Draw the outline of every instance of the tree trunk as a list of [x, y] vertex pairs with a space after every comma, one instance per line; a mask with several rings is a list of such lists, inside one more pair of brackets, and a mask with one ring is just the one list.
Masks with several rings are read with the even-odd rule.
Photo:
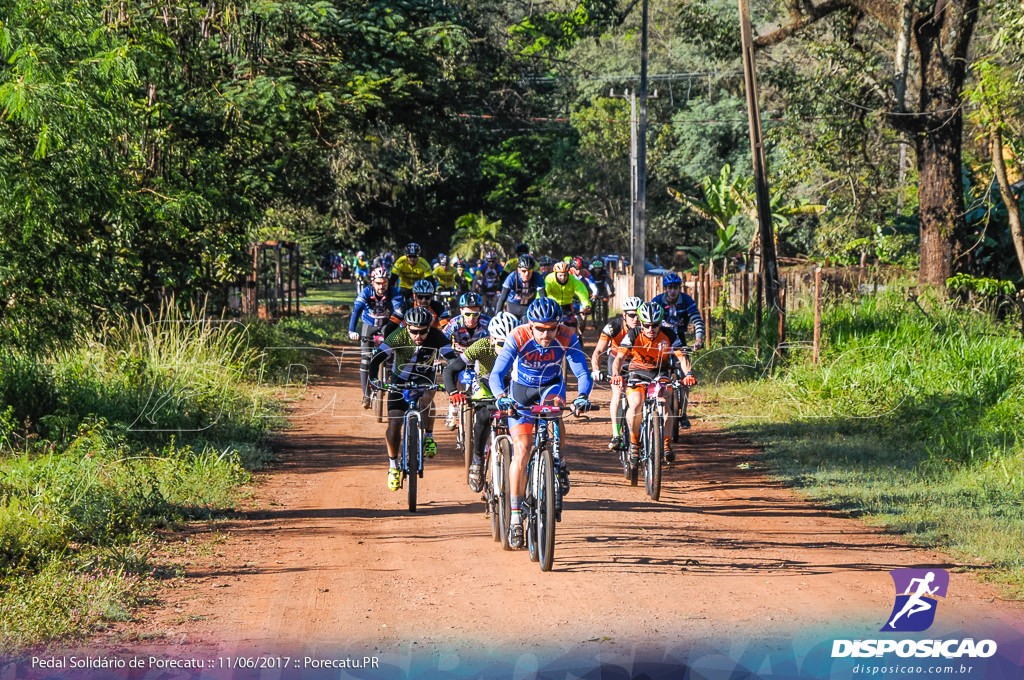
[[920, 266], [918, 280], [921, 285], [945, 287], [945, 282], [953, 274], [955, 258], [962, 252], [960, 237], [965, 226], [964, 211], [960, 135], [963, 124], [959, 121], [917, 136], [918, 182], [918, 194], [920, 218]]
[[990, 142], [993, 166], [1001, 196], [1007, 209], [1010, 231], [1022, 273], [1024, 273], [1024, 229], [1022, 229], [1021, 214], [1018, 198], [1013, 194], [1007, 174], [1006, 164], [1003, 154], [1003, 143], [1001, 131], [997, 123], [991, 131]]
[[915, 136], [919, 177], [918, 193], [921, 225], [919, 284], [942, 287], [952, 274], [964, 249], [965, 222], [961, 160], [963, 120], [961, 95], [967, 72], [967, 54], [978, 12], [978, 0], [935, 0], [932, 11], [918, 16], [915, 25], [915, 39], [920, 57], [920, 105], [917, 109], [925, 115], [902, 121], [901, 127], [911, 129]]

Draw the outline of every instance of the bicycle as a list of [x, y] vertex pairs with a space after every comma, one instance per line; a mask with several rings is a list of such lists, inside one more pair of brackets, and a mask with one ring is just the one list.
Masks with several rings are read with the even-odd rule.
[[[470, 403], [466, 402], [458, 406], [456, 441], [456, 449], [464, 454], [465, 471], [468, 479], [469, 469], [471, 465], [474, 451], [473, 423], [474, 409]], [[467, 367], [460, 372], [459, 379], [459, 384], [468, 386], [472, 390], [476, 384], [476, 374], [473, 368]]]
[[459, 314], [459, 307], [458, 305], [459, 295], [456, 290], [444, 288], [445, 289], [438, 289], [435, 294], [435, 298], [448, 312], [451, 318], [456, 318]]
[[513, 550], [508, 542], [508, 533], [511, 511], [509, 491], [509, 481], [511, 459], [513, 450], [512, 441], [508, 431], [506, 413], [493, 407], [495, 400], [492, 396], [474, 400], [474, 408], [488, 408], [491, 421], [489, 439], [484, 451], [483, 462], [485, 473], [483, 496], [485, 503], [485, 514], [490, 518], [493, 540], [500, 542], [503, 550]]
[[[413, 380], [402, 383], [388, 383], [375, 380], [371, 383], [376, 391], [400, 394], [407, 405], [403, 418], [399, 467], [402, 473], [402, 486], [406, 487], [408, 498], [408, 507], [410, 512], [416, 512], [417, 504], [417, 481], [423, 477], [424, 463], [423, 438], [421, 424], [422, 415], [418, 403], [424, 392], [443, 389], [442, 385], [436, 384], [432, 381], [428, 382]], [[382, 395], [379, 400], [383, 402], [388, 400]]]
[[668, 377], [661, 377], [654, 380], [635, 383], [644, 385], [645, 395], [642, 407], [640, 431], [639, 435], [640, 443], [639, 460], [635, 466], [630, 463], [629, 458], [628, 447], [623, 449], [621, 458], [625, 473], [631, 485], [636, 486], [638, 482], [639, 469], [643, 468], [645, 481], [645, 491], [652, 501], [658, 501], [660, 497], [662, 478], [662, 465], [664, 454], [663, 426], [666, 415], [666, 405], [658, 399], [665, 391], [678, 389], [680, 383]]
[[364, 270], [357, 270], [353, 279], [355, 283], [355, 292], [357, 297], [361, 291], [371, 284], [369, 273]]
[[542, 571], [550, 571], [553, 565], [555, 529], [556, 523], [561, 521], [563, 490], [558, 472], [561, 468], [561, 418], [564, 411], [578, 417], [582, 417], [582, 412], [556, 405], [535, 405], [530, 407], [530, 412], [536, 419], [534, 442], [527, 468], [527, 486], [522, 508], [524, 533], [531, 561], [539, 562]]

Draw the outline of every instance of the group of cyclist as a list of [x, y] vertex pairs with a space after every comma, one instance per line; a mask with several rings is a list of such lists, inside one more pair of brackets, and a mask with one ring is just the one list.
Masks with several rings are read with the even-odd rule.
[[[514, 450], [510, 470], [510, 506], [509, 545], [517, 548], [523, 545], [522, 505], [527, 479], [526, 463], [536, 421], [529, 407], [540, 404], [564, 405], [569, 401], [564, 364], [575, 376], [576, 392], [571, 409], [580, 413], [590, 408], [590, 394], [596, 381], [608, 376], [614, 405], [626, 394], [630, 463], [636, 464], [642, 385], [670, 371], [678, 371], [685, 386], [696, 384], [690, 361], [683, 349], [683, 332], [692, 322], [695, 333], [694, 350], [704, 345], [705, 327], [694, 300], [682, 292], [682, 279], [672, 272], [663, 278], [664, 292], [648, 302], [633, 296], [624, 303], [621, 316], [607, 322], [588, 361], [575, 324], [579, 314], [587, 314], [594, 284], [599, 294], [614, 290], [599, 258], [588, 272], [579, 257], [553, 262], [547, 274], [523, 243], [516, 247], [516, 256], [504, 265], [491, 252], [470, 276], [456, 271], [454, 279], [443, 278], [450, 264], [443, 254], [433, 266], [423, 258], [419, 244], [411, 243], [389, 270], [377, 265], [369, 274], [369, 283], [357, 296], [349, 326], [349, 337], [361, 343], [360, 377], [364, 408], [370, 408], [370, 388], [382, 387], [373, 377], [388, 362], [393, 382], [417, 380], [431, 388], [423, 391], [418, 404], [423, 416], [423, 452], [428, 458], [436, 454], [433, 427], [434, 378], [439, 364], [444, 363], [443, 382], [451, 405], [446, 425], [454, 428], [454, 408], [473, 400], [492, 399], [497, 410], [506, 413]], [[388, 395], [388, 488], [397, 491], [403, 482], [397, 461], [406, 398], [393, 392]], [[483, 489], [483, 457], [491, 420], [485, 409], [475, 410], [471, 436], [475, 442], [468, 481], [474, 493]], [[452, 314], [435, 299], [439, 285], [458, 285], [460, 276], [468, 288], [459, 294], [457, 314]], [[611, 450], [625, 448], [620, 423], [613, 407]], [[563, 455], [557, 475], [563, 496], [569, 489], [569, 472]], [[459, 381], [466, 368], [475, 369], [476, 380], [467, 385]], [[681, 427], [689, 427], [684, 411], [679, 414]], [[666, 441], [665, 461], [675, 459]]]

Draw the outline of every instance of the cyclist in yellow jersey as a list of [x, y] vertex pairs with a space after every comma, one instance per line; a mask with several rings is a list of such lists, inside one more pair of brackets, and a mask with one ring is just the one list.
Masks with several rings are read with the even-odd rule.
[[588, 289], [579, 279], [569, 273], [569, 264], [565, 262], [557, 262], [552, 272], [545, 277], [545, 288], [547, 296], [554, 299], [556, 303], [562, 306], [564, 311], [571, 312], [573, 297], [579, 297], [581, 309], [585, 310], [589, 309], [590, 298]]
[[579, 298], [579, 314], [585, 314], [589, 312], [590, 296], [587, 286], [569, 272], [569, 263], [562, 261], [555, 263], [552, 272], [545, 277], [545, 291], [548, 297], [553, 298], [556, 303], [560, 305], [563, 312], [562, 324], [571, 327], [575, 332], [578, 328], [578, 319], [573, 306], [573, 298]]
[[391, 270], [391, 281], [392, 287], [396, 284], [404, 299], [408, 302], [412, 297], [412, 287], [419, 280], [431, 278], [432, 270], [430, 263], [420, 256], [421, 249], [418, 243], [412, 242], [406, 247], [406, 254], [396, 261]]
[[455, 268], [449, 265], [448, 256], [441, 253], [438, 257], [438, 263], [433, 270], [433, 275], [436, 280], [439, 289], [453, 289], [456, 273]]

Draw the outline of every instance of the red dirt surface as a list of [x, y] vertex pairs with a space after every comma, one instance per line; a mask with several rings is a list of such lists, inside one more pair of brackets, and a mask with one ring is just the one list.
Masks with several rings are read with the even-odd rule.
[[[567, 421], [572, 486], [557, 533], [554, 570], [544, 574], [524, 551], [506, 552], [492, 539], [480, 495], [469, 491], [453, 436], [439, 419], [435, 433], [440, 448], [420, 483], [420, 510], [408, 513], [405, 493], [387, 491], [383, 429], [359, 404], [357, 358], [349, 349], [338, 371], [325, 364], [292, 413], [293, 427], [276, 438], [280, 464], [258, 478], [250, 504], [235, 518], [188, 529], [171, 558], [186, 575], [172, 580], [139, 620], [116, 633], [130, 643], [107, 642], [116, 649], [144, 646], [172, 655], [302, 652], [327, 655], [342, 649], [358, 654], [405, 650], [435, 654], [500, 648], [516, 655], [549, 648], [591, 654], [628, 652], [639, 647], [668, 648], [684, 640], [810, 638], [876, 637], [893, 605], [893, 583], [887, 571], [902, 567], [939, 567], [951, 571], [949, 594], [940, 604], [932, 634], [967, 630], [976, 640], [993, 630], [1024, 629], [1022, 604], [1002, 600], [994, 587], [980, 583], [943, 554], [912, 547], [854, 519], [817, 507], [748, 465], [758, 453], [749, 443], [697, 420], [677, 446], [677, 462], [666, 470], [661, 502], [653, 502], [623, 479], [616, 456], [608, 452], [607, 391], [599, 414], [589, 422]], [[446, 409], [446, 397], [439, 394], [436, 404]]]

